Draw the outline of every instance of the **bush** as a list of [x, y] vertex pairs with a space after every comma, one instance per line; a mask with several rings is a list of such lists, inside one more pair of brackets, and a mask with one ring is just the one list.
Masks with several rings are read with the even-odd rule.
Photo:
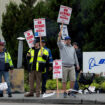
[[24, 86], [24, 90], [25, 92], [29, 92], [29, 85], [25, 83]]
[[56, 80], [48, 80], [46, 84], [46, 89], [51, 90], [55, 90], [57, 87]]
[[101, 85], [101, 90], [102, 88], [105, 92], [105, 83], [104, 81]]
[[[98, 78], [95, 79], [91, 85], [91, 86], [95, 86], [96, 89], [103, 88], [101, 89], [105, 90], [105, 81], [103, 80], [103, 76], [101, 79], [100, 77], [98, 81]], [[55, 79], [49, 79], [48, 81], [47, 79], [46, 88], [48, 90], [56, 90], [57, 88], [57, 84]], [[24, 85], [25, 91], [29, 91], [29, 84], [27, 80], [27, 78], [28, 74], [25, 78], [25, 84]], [[60, 80], [58, 80], [58, 88], [61, 89], [62, 89], [62, 81]], [[66, 89], [70, 89], [70, 80], [69, 82], [68, 80]], [[79, 87], [80, 89], [84, 89], [83, 88], [80, 84]], [[36, 87], [36, 83], [35, 82], [34, 87]], [[85, 85], [85, 87], [88, 87], [88, 85]], [[26, 74], [27, 74], [27, 73], [26, 72]]]
[[100, 88], [100, 84], [94, 82], [90, 85], [93, 86], [95, 86], [96, 89], [99, 89]]
[[105, 81], [105, 77], [99, 76], [101, 77], [97, 76], [99, 77], [95, 77], [95, 79], [94, 79], [96, 83], [100, 84]]

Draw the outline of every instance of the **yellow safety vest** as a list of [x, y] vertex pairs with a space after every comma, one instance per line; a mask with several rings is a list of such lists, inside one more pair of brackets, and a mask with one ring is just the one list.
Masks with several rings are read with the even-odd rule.
[[[43, 54], [47, 56], [49, 56], [49, 54], [47, 50], [43, 48], [42, 49], [42, 53], [41, 55], [41, 49], [39, 50], [36, 63], [36, 71], [38, 71], [39, 65], [39, 63], [44, 63], [45, 65], [46, 61], [46, 60], [42, 58], [42, 55]], [[33, 64], [34, 58], [34, 52], [35, 50], [31, 48], [28, 52], [31, 54], [31, 58], [29, 62], [29, 64]], [[43, 71], [46, 72], [46, 71], [47, 70]], [[31, 67], [32, 67], [32, 66], [31, 65]]]
[[12, 67], [13, 67], [13, 63], [10, 55], [8, 52], [5, 52], [5, 63], [9, 63], [9, 66]]

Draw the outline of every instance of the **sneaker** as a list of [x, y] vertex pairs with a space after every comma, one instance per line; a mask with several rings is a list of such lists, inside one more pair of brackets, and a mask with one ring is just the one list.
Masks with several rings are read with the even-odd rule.
[[23, 96], [28, 97], [33, 97], [34, 95], [35, 94], [28, 92], [30, 93], [28, 93]]
[[67, 93], [65, 91], [63, 94], [64, 98], [67, 98]]
[[8, 97], [12, 97], [12, 94], [8, 94]]
[[3, 94], [0, 94], [0, 97], [3, 97]]

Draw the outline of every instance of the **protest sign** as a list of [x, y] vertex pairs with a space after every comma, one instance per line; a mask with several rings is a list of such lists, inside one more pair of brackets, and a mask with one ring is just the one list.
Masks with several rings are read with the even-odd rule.
[[38, 19], [34, 19], [34, 29], [35, 37], [46, 36], [46, 28], [45, 19], [44, 18], [40, 18]]
[[[68, 36], [68, 32], [67, 27], [66, 25], [63, 25], [62, 32], [61, 31], [62, 35], [62, 39], [65, 39], [66, 36]], [[61, 26], [60, 24], [60, 28], [61, 30]]]
[[27, 30], [29, 31], [24, 32], [25, 37], [27, 42], [29, 46], [29, 48], [33, 47], [34, 36], [32, 30]]
[[57, 85], [57, 97], [59, 97], [59, 92], [58, 83], [58, 79], [61, 78], [62, 78], [62, 60], [54, 60], [53, 63], [53, 79], [56, 79]]
[[54, 60], [53, 63], [53, 79], [60, 78], [62, 78], [62, 60]]
[[65, 6], [61, 5], [60, 8], [60, 9], [57, 21], [58, 23], [69, 24], [72, 11], [72, 8]]

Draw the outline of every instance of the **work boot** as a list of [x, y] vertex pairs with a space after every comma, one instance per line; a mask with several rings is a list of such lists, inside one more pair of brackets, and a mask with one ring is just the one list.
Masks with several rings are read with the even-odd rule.
[[36, 97], [40, 97], [40, 92], [37, 92], [36, 95]]
[[10, 93], [9, 92], [8, 97], [12, 97], [12, 94]]
[[35, 94], [28, 92], [30, 93], [28, 93], [23, 96], [28, 97], [33, 97], [34, 95]]
[[0, 97], [3, 97], [3, 94], [0, 94]]

